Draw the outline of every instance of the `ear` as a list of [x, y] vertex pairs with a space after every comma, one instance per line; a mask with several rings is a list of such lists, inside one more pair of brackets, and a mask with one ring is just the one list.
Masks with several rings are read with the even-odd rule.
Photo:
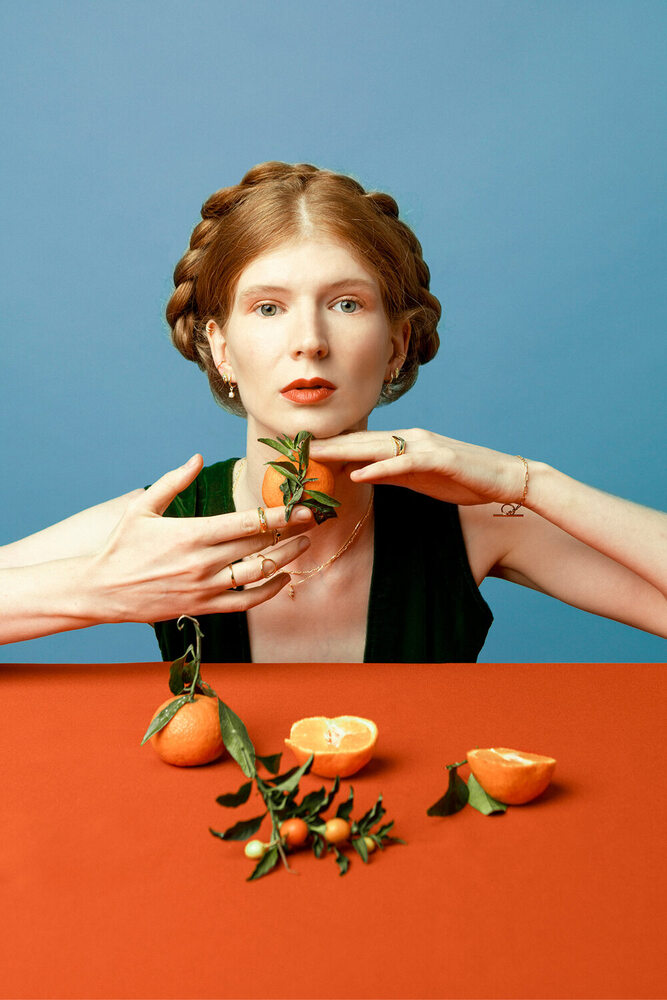
[[219, 371], [221, 365], [226, 366], [225, 370], [228, 375], [232, 376], [231, 366], [228, 360], [227, 342], [221, 329], [213, 319], [209, 319], [206, 324], [205, 331], [209, 341], [214, 364]]
[[404, 320], [396, 325], [392, 333], [390, 342], [391, 352], [388, 364], [387, 378], [389, 378], [391, 374], [397, 367], [401, 368], [407, 355], [411, 334], [411, 324], [409, 320]]

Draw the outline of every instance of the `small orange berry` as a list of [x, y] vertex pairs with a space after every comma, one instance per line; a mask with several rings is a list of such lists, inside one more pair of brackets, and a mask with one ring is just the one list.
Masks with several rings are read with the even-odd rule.
[[337, 845], [349, 839], [351, 831], [350, 823], [339, 817], [335, 817], [326, 822], [323, 836], [326, 841], [332, 844]]
[[279, 829], [280, 835], [285, 841], [288, 847], [301, 847], [305, 842], [309, 833], [308, 826], [302, 818], [294, 817], [286, 820], [282, 823]]

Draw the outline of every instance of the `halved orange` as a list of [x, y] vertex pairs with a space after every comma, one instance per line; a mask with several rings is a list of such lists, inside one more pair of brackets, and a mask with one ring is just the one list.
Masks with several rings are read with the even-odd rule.
[[300, 719], [292, 725], [289, 737], [284, 742], [291, 749], [300, 765], [304, 764], [312, 753], [314, 757], [311, 772], [322, 777], [345, 777], [357, 772], [371, 759], [378, 736], [377, 726], [370, 720], [355, 716], [341, 716], [333, 718], [319, 716]]
[[503, 803], [512, 805], [523, 804], [540, 795], [549, 785], [556, 763], [554, 758], [503, 747], [470, 750], [466, 756], [472, 773], [482, 787], [490, 796]]

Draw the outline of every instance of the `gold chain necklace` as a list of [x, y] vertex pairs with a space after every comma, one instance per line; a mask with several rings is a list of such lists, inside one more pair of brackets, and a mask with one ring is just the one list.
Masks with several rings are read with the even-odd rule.
[[[368, 506], [365, 513], [357, 523], [348, 539], [338, 550], [335, 554], [322, 564], [305, 571], [289, 570], [290, 575], [297, 575], [305, 578], [294, 584], [290, 583], [287, 588], [289, 597], [295, 600], [295, 587], [305, 582], [313, 576], [326, 568], [334, 562], [351, 546], [369, 517], [373, 506], [374, 487], [371, 487], [371, 494]], [[235, 490], [239, 479], [247, 460], [243, 458], [239, 463], [238, 469], [233, 479], [233, 491]]]

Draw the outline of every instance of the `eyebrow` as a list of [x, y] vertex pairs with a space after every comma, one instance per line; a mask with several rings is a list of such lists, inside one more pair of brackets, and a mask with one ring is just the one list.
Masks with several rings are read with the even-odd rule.
[[[239, 302], [245, 302], [258, 295], [283, 294], [289, 294], [291, 290], [282, 286], [266, 285], [255, 285], [245, 288], [239, 295]], [[341, 288], [347, 288], [356, 287], [363, 288], [371, 292], [375, 292], [375, 286], [371, 281], [361, 278], [345, 278], [325, 286], [325, 291], [334, 291]]]

